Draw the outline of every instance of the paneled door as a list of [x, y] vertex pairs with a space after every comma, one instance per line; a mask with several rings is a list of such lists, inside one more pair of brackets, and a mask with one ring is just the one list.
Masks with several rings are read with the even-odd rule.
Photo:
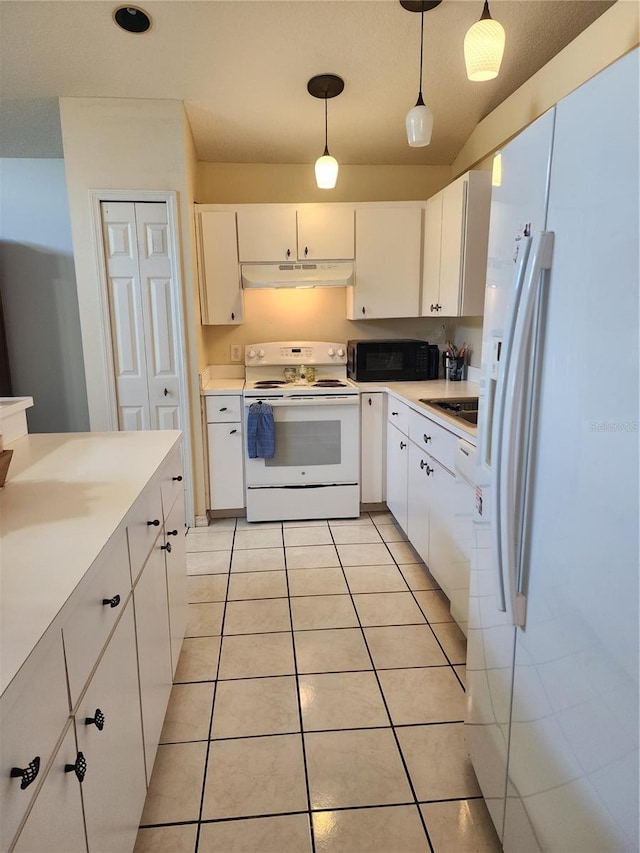
[[118, 425], [121, 430], [162, 429], [184, 429], [180, 396], [178, 355], [180, 351], [180, 330], [173, 306], [176, 283], [173, 278], [168, 227], [167, 207], [164, 202], [101, 202], [101, 209], [117, 401]]

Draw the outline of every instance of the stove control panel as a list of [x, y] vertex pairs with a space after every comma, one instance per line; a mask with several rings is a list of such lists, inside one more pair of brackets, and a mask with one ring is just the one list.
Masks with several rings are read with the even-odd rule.
[[252, 365], [260, 364], [269, 365], [306, 364], [325, 365], [335, 364], [340, 365], [346, 364], [346, 344], [331, 342], [306, 342], [270, 342], [248, 345], [245, 349], [245, 365]]

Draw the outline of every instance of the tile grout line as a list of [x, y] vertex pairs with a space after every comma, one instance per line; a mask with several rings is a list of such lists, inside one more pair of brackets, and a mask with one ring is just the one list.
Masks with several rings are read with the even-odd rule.
[[[405, 773], [418, 815], [422, 825], [429, 848], [431, 853], [435, 853], [429, 834], [424, 817], [420, 808], [415, 788], [409, 772], [393, 722], [387, 702], [377, 671], [376, 665], [370, 650], [360, 616], [355, 605], [347, 577], [338, 549], [336, 549], [340, 563], [351, 600], [352, 606], [356, 615], [363, 640], [373, 668], [373, 672], [389, 721], [390, 727]], [[333, 534], [330, 527], [331, 536], [333, 540]], [[371, 515], [367, 513], [372, 520]]]
[[287, 599], [291, 630], [291, 640], [295, 675], [296, 693], [296, 697], [300, 730], [300, 739], [302, 751], [308, 811], [307, 812], [312, 853], [316, 852], [315, 833], [312, 815], [310, 787], [304, 733], [302, 707], [300, 691], [300, 683], [298, 670], [293, 617], [289, 584], [289, 579], [285, 541], [284, 528], [283, 529], [283, 557], [284, 561], [287, 590]]

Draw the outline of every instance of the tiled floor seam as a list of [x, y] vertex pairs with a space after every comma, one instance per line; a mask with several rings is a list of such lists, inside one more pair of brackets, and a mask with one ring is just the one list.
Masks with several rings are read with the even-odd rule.
[[300, 735], [304, 770], [308, 812], [309, 829], [310, 835], [312, 853], [316, 852], [315, 833], [312, 817], [311, 796], [303, 723], [302, 705], [301, 701], [299, 675], [298, 669], [294, 627], [289, 582], [289, 571], [287, 565], [287, 559], [286, 548], [284, 548], [284, 560], [287, 591], [287, 597], [291, 630], [291, 638], [296, 685], [296, 695], [300, 728]]
[[374, 659], [370, 649], [360, 616], [355, 605], [346, 573], [339, 557], [340, 563], [351, 600], [366, 649], [372, 665], [374, 677], [375, 677], [389, 721], [392, 733], [405, 773], [413, 799], [413, 804], [416, 807], [425, 835], [430, 850], [434, 853], [434, 849], [426, 824], [422, 810], [420, 809], [416, 791], [395, 729], [388, 704], [378, 674]]
[[233, 556], [235, 537], [237, 526], [237, 519], [233, 527], [233, 533], [229, 558], [229, 562], [225, 597], [222, 618], [220, 626], [220, 643], [218, 653], [218, 657], [215, 675], [213, 694], [209, 724], [207, 745], [205, 757], [203, 776], [195, 842], [194, 853], [198, 851], [200, 839], [200, 832], [205, 793], [207, 781], [207, 776], [209, 757], [211, 749], [211, 739], [218, 681], [223, 645], [224, 628], [230, 581], [231, 567]]

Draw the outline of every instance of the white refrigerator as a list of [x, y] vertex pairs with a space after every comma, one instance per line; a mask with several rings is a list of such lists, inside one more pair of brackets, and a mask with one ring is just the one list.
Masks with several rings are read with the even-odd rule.
[[638, 110], [639, 50], [635, 49], [576, 90], [510, 142], [494, 162], [479, 412], [479, 465], [471, 581], [467, 668], [468, 696], [467, 741], [475, 772], [506, 853], [596, 853], [638, 851], [639, 477], [639, 183]]

